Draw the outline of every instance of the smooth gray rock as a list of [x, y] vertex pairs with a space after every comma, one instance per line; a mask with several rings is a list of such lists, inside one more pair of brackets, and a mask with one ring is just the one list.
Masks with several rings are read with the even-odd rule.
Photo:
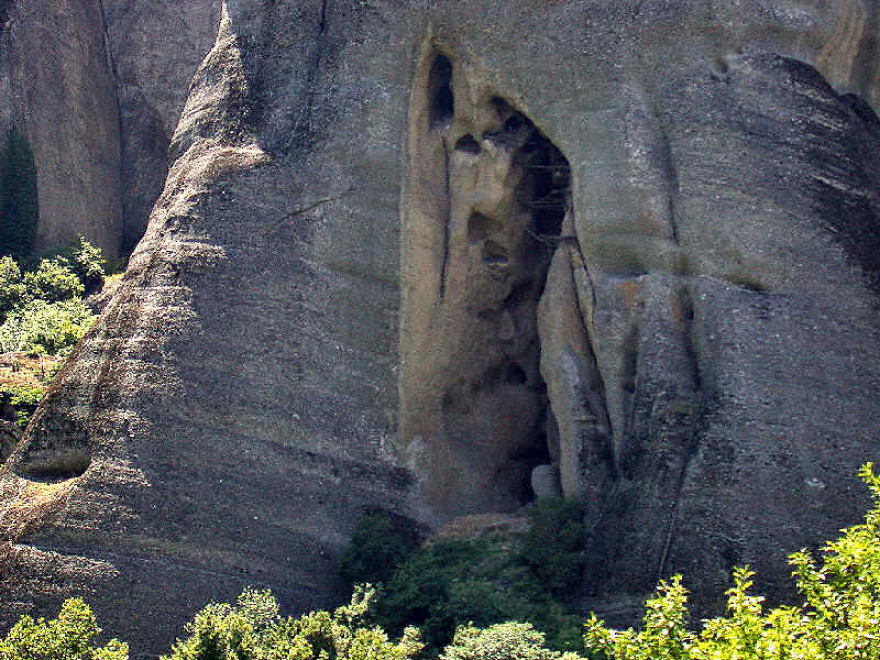
[[[38, 191], [40, 208], [39, 239], [41, 249], [73, 244], [82, 234], [101, 247], [108, 256], [128, 255], [144, 233], [149, 215], [164, 185], [168, 164], [168, 147], [188, 93], [190, 79], [215, 40], [220, 11], [220, 0], [192, 0], [182, 3], [159, 0], [75, 0], [65, 3], [19, 0], [11, 4], [9, 30], [2, 38], [2, 50], [9, 53], [9, 71], [0, 55], [0, 86], [11, 84], [11, 104], [11, 118], [30, 140], [38, 173]], [[4, 112], [0, 106], [0, 125], [9, 127]]]

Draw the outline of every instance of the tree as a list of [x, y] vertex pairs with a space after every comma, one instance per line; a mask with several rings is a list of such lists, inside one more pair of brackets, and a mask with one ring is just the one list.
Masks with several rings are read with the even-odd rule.
[[204, 608], [186, 628], [190, 636], [175, 643], [170, 656], [163, 656], [163, 660], [407, 660], [421, 650], [416, 631], [409, 628], [398, 643], [391, 642], [381, 629], [362, 625], [374, 592], [368, 587], [356, 591], [349, 605], [338, 608], [332, 613], [325, 611], [312, 612], [296, 618], [280, 618], [277, 602], [269, 591], [245, 590], [234, 605], [213, 603]]
[[2, 162], [2, 178], [0, 178], [0, 193], [2, 193], [2, 202], [0, 218], [0, 254], [11, 255], [19, 259], [30, 255], [33, 251], [36, 241], [39, 212], [36, 169], [32, 152], [26, 139], [14, 126], [8, 131]]
[[24, 273], [24, 283], [29, 296], [34, 299], [50, 302], [59, 302], [82, 297], [85, 291], [83, 283], [71, 269], [69, 262], [64, 257], [57, 257], [52, 259], [42, 259], [35, 271]]
[[439, 660], [575, 660], [578, 656], [573, 653], [561, 654], [546, 647], [544, 634], [536, 630], [529, 623], [507, 622], [480, 629], [471, 625], [458, 627], [452, 643], [446, 647], [441, 655]]
[[96, 640], [101, 631], [90, 608], [79, 598], [67, 600], [62, 606], [57, 618], [47, 621], [42, 618], [35, 620], [28, 616], [23, 616], [0, 643], [0, 660], [128, 660], [128, 646], [114, 638], [105, 646], [98, 646]]
[[643, 630], [611, 631], [593, 615], [586, 624], [585, 643], [587, 650], [601, 656], [618, 660], [873, 660], [880, 658], [880, 477], [874, 474], [871, 464], [866, 464], [859, 473], [870, 489], [875, 502], [863, 524], [844, 530], [842, 538], [824, 545], [819, 562], [805, 550], [790, 557], [798, 590], [805, 597], [802, 605], [777, 607], [765, 612], [762, 597], [750, 594], [753, 574], [747, 567], [734, 569], [734, 587], [728, 591], [727, 616], [706, 621], [700, 634], [687, 630], [687, 593], [679, 576], [659, 585], [656, 596], [648, 601]]
[[104, 282], [106, 261], [100, 248], [92, 244], [81, 235], [79, 241], [70, 251], [69, 265], [72, 271], [79, 279], [85, 287], [85, 291], [88, 295], [101, 288]]

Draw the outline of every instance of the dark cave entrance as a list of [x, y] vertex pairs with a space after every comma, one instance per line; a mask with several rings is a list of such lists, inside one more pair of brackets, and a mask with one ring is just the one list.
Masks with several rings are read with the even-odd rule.
[[525, 114], [499, 95], [486, 94], [481, 104], [458, 92], [468, 83], [447, 55], [435, 54], [415, 88], [411, 117], [410, 180], [405, 201], [404, 278], [405, 294], [401, 335], [401, 424], [404, 441], [424, 447], [427, 496], [439, 511], [449, 514], [515, 510], [533, 498], [532, 473], [540, 465], [551, 471], [558, 455], [558, 434], [540, 369], [538, 307], [570, 204], [570, 166], [562, 153]]

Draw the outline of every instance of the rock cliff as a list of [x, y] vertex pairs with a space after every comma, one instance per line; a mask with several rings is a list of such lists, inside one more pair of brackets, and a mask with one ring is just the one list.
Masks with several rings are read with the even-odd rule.
[[[50, 607], [68, 594], [85, 592], [110, 630], [132, 640], [138, 652], [163, 651], [185, 619], [210, 598], [231, 598], [245, 583], [271, 586], [289, 608], [319, 605], [336, 597], [335, 560], [363, 509], [381, 507], [433, 528], [459, 514], [515, 510], [540, 489], [583, 499], [589, 526], [590, 565], [582, 586], [584, 607], [625, 618], [661, 576], [682, 570], [703, 609], [716, 605], [733, 564], [750, 563], [774, 597], [787, 592], [786, 552], [815, 544], [858, 518], [866, 503], [854, 471], [878, 453], [878, 234], [877, 3], [774, 0], [748, 2], [480, 1], [421, 3], [226, 0], [217, 42], [197, 71], [171, 145], [173, 164], [121, 287], [58, 380], [0, 475], [0, 578], [4, 618]], [[157, 126], [174, 120], [171, 102], [155, 105]], [[130, 71], [149, 69], [142, 55], [131, 55]]]
[[42, 247], [67, 245], [83, 234], [111, 256], [130, 252], [145, 230], [147, 218], [163, 186], [168, 167], [167, 150], [188, 91], [190, 79], [215, 40], [220, 0], [202, 0], [180, 3], [151, 0], [76, 0], [64, 3], [12, 2], [3, 48], [9, 60], [0, 62], [11, 87], [10, 116], [2, 123], [15, 122], [31, 142], [37, 168], [40, 212], [39, 239]]

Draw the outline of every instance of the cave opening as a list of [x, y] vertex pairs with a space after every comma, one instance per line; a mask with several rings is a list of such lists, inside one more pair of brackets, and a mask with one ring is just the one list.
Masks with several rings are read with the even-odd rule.
[[451, 86], [452, 78], [452, 64], [446, 56], [439, 55], [434, 59], [431, 69], [429, 79], [430, 113], [430, 127], [436, 130], [441, 128], [452, 120], [454, 116], [454, 97]]
[[430, 61], [421, 89], [415, 89], [410, 129], [410, 178], [405, 200], [405, 290], [401, 336], [401, 429], [404, 441], [424, 447], [427, 497], [441, 515], [514, 511], [535, 497], [532, 474], [541, 465], [546, 474], [558, 459], [558, 433], [540, 367], [539, 304], [570, 203], [570, 167], [563, 154], [524, 113], [499, 95], [472, 93], [459, 103], [456, 97], [468, 83], [447, 55], [437, 54]]

